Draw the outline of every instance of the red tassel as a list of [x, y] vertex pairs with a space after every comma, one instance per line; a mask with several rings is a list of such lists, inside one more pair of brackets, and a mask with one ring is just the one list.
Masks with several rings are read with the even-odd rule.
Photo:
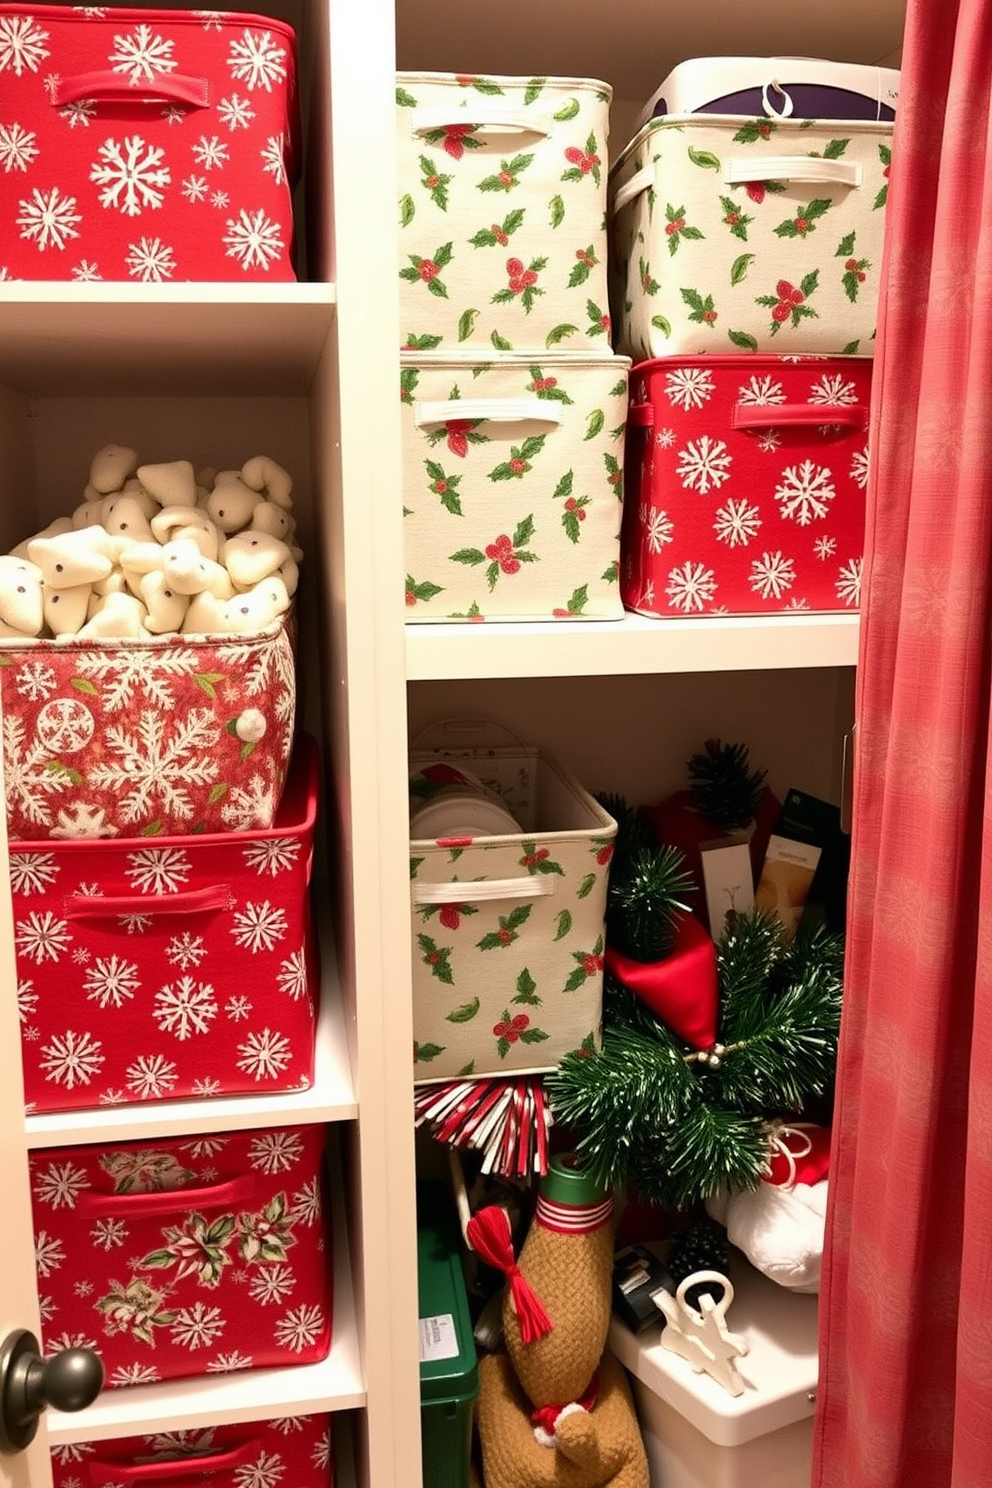
[[522, 1343], [529, 1345], [552, 1331], [552, 1324], [540, 1301], [516, 1264], [513, 1253], [510, 1222], [505, 1210], [498, 1206], [492, 1205], [479, 1210], [469, 1221], [466, 1228], [467, 1237], [474, 1250], [489, 1264], [500, 1270], [507, 1276], [513, 1303], [520, 1325]]

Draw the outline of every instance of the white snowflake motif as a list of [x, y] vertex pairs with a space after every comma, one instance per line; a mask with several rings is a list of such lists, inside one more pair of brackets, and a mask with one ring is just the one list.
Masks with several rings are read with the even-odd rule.
[[217, 766], [214, 749], [221, 730], [209, 708], [191, 708], [180, 713], [176, 719], [152, 711], [142, 712], [134, 731], [119, 725], [108, 725], [104, 734], [104, 758], [91, 769], [90, 782], [97, 789], [109, 789], [118, 795], [120, 821], [127, 826], [153, 817], [159, 800], [168, 813], [181, 820], [193, 820], [194, 808], [189, 791], [210, 786], [216, 778]]
[[243, 82], [250, 91], [260, 88], [271, 93], [273, 85], [286, 78], [286, 50], [277, 45], [269, 31], [254, 32], [245, 27], [241, 40], [233, 40], [230, 44], [228, 63], [233, 79]]
[[776, 429], [770, 429], [759, 434], [756, 441], [757, 446], [760, 451], [764, 453], [771, 453], [776, 451], [781, 445], [781, 433]]
[[207, 1428], [202, 1430], [188, 1430], [180, 1429], [172, 1431], [156, 1432], [145, 1438], [146, 1445], [155, 1456], [176, 1457], [198, 1456], [217, 1451], [216, 1436], [216, 1428]]
[[225, 1006], [225, 1010], [229, 1018], [234, 1021], [241, 1021], [247, 1018], [252, 1010], [253, 1004], [249, 999], [241, 995], [231, 996]]
[[202, 936], [195, 935], [190, 932], [184, 932], [169, 941], [166, 947], [165, 954], [170, 963], [184, 970], [197, 967], [207, 954], [207, 949]]
[[0, 163], [8, 174], [15, 170], [26, 171], [27, 167], [39, 153], [38, 148], [35, 144], [36, 134], [15, 122], [9, 125], [0, 124]]
[[661, 552], [663, 547], [673, 541], [674, 524], [665, 510], [651, 506], [642, 517], [649, 552], [656, 554]]
[[312, 1449], [311, 1460], [314, 1466], [320, 1469], [325, 1469], [329, 1467], [331, 1459], [331, 1443], [330, 1430], [323, 1433]]
[[76, 1166], [70, 1161], [50, 1163], [47, 1169], [38, 1175], [33, 1184], [34, 1198], [51, 1205], [53, 1209], [65, 1208], [74, 1209], [79, 1194], [88, 1188], [89, 1184], [85, 1170]]
[[81, 282], [94, 282], [101, 281], [103, 277], [100, 273], [97, 264], [84, 259], [72, 269], [72, 276], [74, 280]]
[[702, 611], [712, 599], [717, 586], [713, 570], [700, 563], [687, 560], [684, 564], [670, 571], [666, 588], [670, 606], [687, 614]]
[[836, 550], [836, 540], [832, 537], [821, 537], [814, 542], [813, 549], [815, 555], [819, 560], [824, 561], [832, 557]]
[[54, 1353], [72, 1349], [84, 1349], [95, 1350], [97, 1346], [94, 1340], [85, 1333], [64, 1331], [61, 1333], [53, 1336], [46, 1340], [47, 1347]]
[[809, 610], [810, 606], [808, 600], [796, 597], [789, 600], [785, 607], [785, 611], [793, 611], [804, 612]]
[[79, 1297], [83, 1299], [92, 1294], [94, 1289], [92, 1281], [86, 1280], [79, 1280], [74, 1283], [73, 1289], [75, 1294]]
[[248, 831], [271, 820], [275, 804], [273, 785], [263, 780], [261, 776], [256, 775], [251, 778], [248, 787], [236, 786], [229, 791], [221, 810], [222, 818], [230, 831]]
[[22, 956], [40, 965], [47, 961], [58, 962], [68, 950], [71, 943], [71, 936], [67, 922], [48, 911], [30, 914], [26, 920], [16, 922], [15, 931], [16, 945]]
[[771, 373], [762, 376], [752, 375], [749, 380], [738, 388], [738, 403], [750, 406], [764, 406], [784, 403], [787, 398], [782, 384]]
[[242, 209], [237, 219], [227, 219], [227, 232], [224, 237], [227, 255], [238, 260], [242, 269], [246, 271], [252, 268], [267, 270], [280, 255], [284, 247], [280, 225], [268, 218], [263, 210], [251, 212]]
[[19, 1017], [22, 1022], [26, 1022], [34, 1015], [37, 1010], [39, 998], [31, 981], [19, 981], [17, 988], [17, 1001]]
[[15, 681], [16, 690], [19, 696], [30, 702], [37, 702], [48, 698], [57, 688], [58, 680], [54, 670], [44, 662], [36, 661], [27, 661], [18, 668]]
[[129, 1237], [129, 1233], [126, 1224], [122, 1219], [112, 1217], [97, 1220], [90, 1232], [90, 1237], [93, 1243], [97, 1248], [109, 1253], [113, 1249], [123, 1246]]
[[830, 469], [816, 465], [812, 460], [804, 460], [800, 465], [787, 467], [774, 494], [780, 505], [780, 513], [783, 519], [793, 520], [801, 527], [808, 525], [812, 520], [826, 517], [836, 493]]
[[835, 587], [840, 600], [849, 607], [855, 608], [859, 605], [862, 573], [862, 559], [858, 557], [851, 560], [841, 567], [839, 577]]
[[174, 1342], [191, 1350], [210, 1346], [223, 1331], [227, 1322], [219, 1307], [197, 1302], [179, 1311], [171, 1327], [171, 1332]]
[[159, 238], [142, 237], [135, 243], [129, 244], [129, 251], [125, 259], [129, 274], [143, 282], [162, 282], [171, 278], [176, 268], [172, 247], [163, 243]]
[[108, 1007], [119, 1008], [134, 997], [141, 985], [137, 965], [112, 954], [107, 957], [98, 957], [87, 972], [84, 984], [88, 999], [97, 1002], [102, 1010]]
[[177, 848], [149, 849], [128, 854], [128, 861], [125, 872], [133, 888], [143, 893], [160, 894], [178, 892], [187, 882], [192, 867], [185, 850]]
[[250, 1284], [249, 1291], [252, 1298], [261, 1305], [278, 1304], [283, 1302], [296, 1284], [296, 1279], [291, 1267], [284, 1265], [268, 1265], [260, 1268]]
[[288, 1436], [303, 1430], [309, 1419], [305, 1416], [289, 1416], [270, 1420], [267, 1424], [282, 1435]]
[[213, 193], [210, 199], [211, 205], [218, 209], [225, 209], [229, 206], [230, 198], [228, 193], [224, 191], [218, 190]]
[[177, 125], [184, 123], [186, 115], [184, 110], [174, 105], [172, 105], [162, 110], [161, 117], [164, 119], [168, 126]]
[[286, 143], [284, 134], [279, 134], [268, 138], [264, 147], [260, 152], [263, 163], [263, 173], [271, 173], [275, 183], [281, 185], [286, 183], [285, 153]]
[[854, 383], [844, 378], [842, 373], [836, 374], [824, 374], [812, 387], [807, 401], [812, 404], [822, 405], [849, 406], [858, 403], [858, 392]]
[[111, 52], [109, 58], [113, 71], [126, 75], [131, 86], [136, 86], [142, 82], [151, 82], [159, 75], [171, 73], [178, 65], [172, 54], [174, 42], [154, 33], [152, 27], [146, 24], [138, 24], [131, 35], [114, 35], [115, 50]]
[[239, 128], [248, 129], [255, 116], [255, 112], [250, 105], [250, 101], [234, 92], [229, 98], [222, 99], [217, 106], [217, 113], [221, 121], [232, 133]]
[[732, 458], [724, 442], [704, 435], [697, 440], [692, 440], [679, 452], [677, 472], [684, 488], [698, 490], [701, 495], [706, 495], [711, 488], [718, 489], [729, 477]]
[[58, 1311], [58, 1305], [53, 1297], [46, 1295], [39, 1295], [38, 1301], [39, 1307], [39, 1315], [42, 1323], [49, 1323]]
[[714, 523], [717, 539], [732, 548], [747, 544], [756, 534], [762, 523], [758, 507], [749, 503], [745, 498], [731, 499], [723, 507], [718, 509]]
[[655, 437], [655, 441], [658, 446], [662, 448], [669, 448], [673, 446], [676, 439], [676, 435], [674, 429], [666, 427], [658, 431]]
[[278, 1131], [257, 1137], [252, 1141], [249, 1151], [249, 1160], [253, 1169], [272, 1175], [290, 1171], [299, 1160], [303, 1149], [302, 1139], [297, 1133]]
[[177, 1082], [176, 1065], [161, 1054], [140, 1056], [126, 1071], [128, 1088], [141, 1099], [152, 1099], [167, 1096]]
[[305, 951], [301, 948], [281, 963], [277, 978], [278, 989], [295, 1001], [307, 996], [309, 984], [307, 961]]
[[291, 1217], [294, 1222], [312, 1226], [322, 1218], [322, 1207], [319, 1180], [315, 1177], [293, 1196]]
[[72, 954], [72, 958], [73, 964], [85, 966], [89, 964], [92, 954], [88, 949], [80, 947], [74, 950]]
[[210, 10], [194, 10], [190, 12], [201, 21], [204, 30], [208, 32], [212, 30], [221, 31], [226, 12]]
[[869, 451], [866, 447], [863, 451], [856, 451], [852, 456], [850, 471], [851, 477], [860, 489], [866, 489], [869, 476]]
[[208, 983], [196, 983], [192, 977], [180, 977], [174, 985], [165, 985], [156, 993], [153, 1016], [161, 1031], [173, 1033], [180, 1042], [195, 1035], [209, 1032], [210, 1023], [217, 1015], [218, 1007], [214, 997], [214, 987]]
[[235, 1488], [275, 1488], [285, 1471], [284, 1463], [278, 1454], [266, 1452], [263, 1448], [254, 1462], [245, 1464], [237, 1468], [234, 1475]]
[[112, 1371], [110, 1378], [111, 1385], [115, 1387], [152, 1383], [158, 1381], [159, 1375], [156, 1366], [134, 1363], [129, 1365], [119, 1366]]
[[27, 241], [33, 241], [41, 253], [51, 247], [63, 252], [68, 240], [80, 236], [75, 225], [82, 221], [82, 215], [76, 211], [76, 197], [62, 194], [56, 186], [46, 192], [34, 187], [31, 198], [19, 201], [20, 214], [17, 218], [17, 225], [21, 229], [20, 236]]
[[192, 1088], [192, 1095], [198, 1098], [213, 1098], [221, 1092], [221, 1082], [214, 1078], [200, 1078], [193, 1081]]
[[88, 1085], [93, 1077], [97, 1075], [105, 1062], [105, 1057], [101, 1052], [102, 1042], [94, 1039], [88, 1032], [78, 1033], [68, 1029], [64, 1034], [55, 1036], [50, 1043], [43, 1046], [41, 1067], [45, 1072], [45, 1078], [71, 1090], [77, 1085]]
[[774, 552], [766, 551], [761, 557], [752, 562], [749, 582], [754, 590], [764, 599], [778, 599], [790, 589], [795, 580], [795, 566], [793, 560], [786, 557], [779, 551]]
[[289, 1311], [277, 1324], [275, 1330], [275, 1337], [280, 1346], [288, 1347], [295, 1352], [301, 1352], [315, 1343], [323, 1331], [325, 1324], [325, 1317], [320, 1307], [313, 1304], [305, 1304]]
[[99, 1101], [100, 1105], [113, 1106], [125, 1103], [125, 1098], [123, 1090], [119, 1089], [106, 1089], [100, 1094]]
[[238, 945], [255, 953], [271, 950], [287, 932], [285, 911], [266, 900], [259, 904], [248, 903], [244, 909], [236, 913], [231, 931]]
[[246, 866], [252, 869], [260, 876], [267, 874], [275, 878], [280, 872], [293, 868], [300, 858], [300, 844], [298, 840], [290, 838], [275, 838], [251, 844], [244, 849], [242, 854]]
[[51, 1448], [52, 1457], [61, 1464], [67, 1464], [84, 1461], [86, 1456], [92, 1454], [96, 1449], [94, 1444], [81, 1442], [62, 1444]]
[[245, 1355], [237, 1351], [218, 1354], [216, 1358], [206, 1364], [206, 1373], [228, 1373], [251, 1368], [253, 1364], [252, 1356]]
[[40, 1029], [35, 1026], [26, 1026], [23, 1030], [23, 1037], [26, 1042], [33, 1043], [38, 1041], [42, 1035]]
[[39, 1229], [35, 1238], [35, 1260], [38, 1273], [42, 1278], [46, 1278], [61, 1266], [65, 1258], [64, 1246], [62, 1240], [55, 1237], [51, 1237], [45, 1229]]
[[119, 917], [119, 922], [128, 935], [140, 934], [147, 930], [154, 922], [151, 916], [134, 913]]
[[119, 141], [110, 137], [99, 147], [98, 154], [104, 163], [94, 163], [90, 170], [90, 180], [104, 188], [99, 194], [100, 203], [106, 209], [116, 209], [126, 216], [137, 217], [145, 209], [157, 209], [162, 206], [164, 190], [171, 182], [171, 172], [164, 162], [164, 152], [161, 147], [150, 145], [137, 134]]
[[708, 368], [679, 368], [667, 374], [665, 380], [665, 392], [672, 404], [687, 411], [700, 408], [712, 397], [714, 390], [712, 375]]
[[118, 828], [105, 820], [105, 810], [77, 801], [70, 808], [59, 810], [57, 814], [57, 825], [52, 827], [50, 835], [54, 838], [74, 839], [79, 838], [111, 837], [117, 835]]
[[96, 101], [88, 98], [71, 102], [59, 110], [60, 117], [68, 122], [70, 129], [78, 127], [88, 127], [92, 119], [96, 118], [97, 108]]
[[95, 720], [91, 710], [78, 698], [54, 698], [44, 704], [38, 715], [37, 728], [39, 736], [47, 749], [55, 753], [75, 753], [84, 748], [92, 737], [95, 729]]
[[49, 38], [49, 33], [41, 27], [32, 16], [14, 14], [0, 17], [0, 72], [11, 71], [18, 78], [26, 71], [36, 72], [41, 62], [51, 54], [44, 44]]
[[205, 170], [219, 169], [229, 162], [229, 147], [215, 135], [209, 138], [205, 135], [201, 135], [199, 141], [193, 145], [192, 152], [200, 165]]
[[10, 852], [8, 868], [13, 893], [26, 895], [45, 891], [56, 881], [59, 871], [57, 861], [52, 853], [24, 853]]
[[208, 191], [207, 181], [201, 176], [190, 175], [182, 184], [181, 191], [183, 196], [192, 202], [200, 202], [206, 198]]
[[259, 1032], [252, 1032], [245, 1043], [238, 1045], [239, 1057], [237, 1067], [252, 1075], [256, 1081], [277, 1078], [291, 1061], [291, 1053], [289, 1039], [273, 1030], [266, 1028]]

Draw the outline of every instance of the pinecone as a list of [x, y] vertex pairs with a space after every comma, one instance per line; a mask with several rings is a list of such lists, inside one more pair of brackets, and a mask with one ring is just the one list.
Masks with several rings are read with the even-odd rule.
[[[727, 1276], [730, 1256], [730, 1249], [724, 1228], [709, 1217], [692, 1222], [675, 1231], [672, 1237], [667, 1261], [668, 1269], [676, 1289], [686, 1277], [698, 1271], [711, 1270]], [[723, 1288], [716, 1282], [703, 1282], [688, 1289], [685, 1295], [686, 1301], [698, 1309], [700, 1296], [709, 1295], [718, 1303], [723, 1293]]]
[[712, 739], [705, 742], [705, 753], [694, 754], [688, 762], [689, 787], [695, 804], [706, 819], [727, 832], [745, 827], [753, 818], [761, 798], [766, 770], [750, 771], [748, 750], [745, 744], [726, 744]]

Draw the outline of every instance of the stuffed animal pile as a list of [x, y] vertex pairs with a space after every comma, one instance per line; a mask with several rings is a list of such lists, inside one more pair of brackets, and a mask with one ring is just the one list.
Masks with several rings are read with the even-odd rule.
[[69, 516], [59, 518], [0, 558], [0, 638], [118, 637], [248, 634], [265, 628], [288, 610], [297, 586], [302, 550], [296, 545], [289, 473], [266, 455], [253, 456], [238, 469], [196, 471], [188, 460], [141, 465], [136, 450], [107, 444], [94, 455], [82, 501]]

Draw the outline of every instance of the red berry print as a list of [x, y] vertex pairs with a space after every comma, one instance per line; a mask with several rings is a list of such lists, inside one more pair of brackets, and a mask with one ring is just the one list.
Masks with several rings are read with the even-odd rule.
[[418, 267], [418, 272], [420, 279], [427, 284], [439, 274], [439, 266], [431, 260], [422, 259]]
[[611, 861], [613, 854], [613, 843], [608, 843], [597, 852], [595, 860], [598, 865], [604, 866]]

